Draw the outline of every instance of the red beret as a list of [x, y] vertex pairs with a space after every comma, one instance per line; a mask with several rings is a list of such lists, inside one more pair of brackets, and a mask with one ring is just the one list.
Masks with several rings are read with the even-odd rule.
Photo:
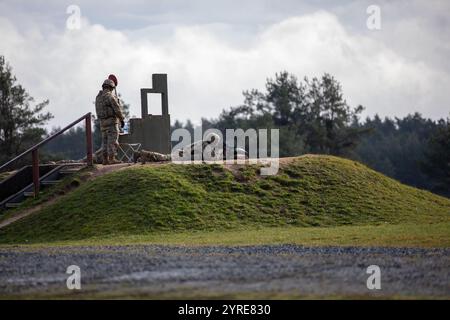
[[114, 74], [110, 74], [108, 77], [108, 79], [112, 80], [114, 83], [116, 87], [118, 85], [118, 81], [116, 76]]

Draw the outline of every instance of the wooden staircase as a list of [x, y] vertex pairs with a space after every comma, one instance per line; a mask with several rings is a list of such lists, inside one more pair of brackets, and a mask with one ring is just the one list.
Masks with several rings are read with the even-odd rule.
[[[47, 188], [57, 184], [65, 177], [73, 174], [86, 167], [86, 163], [69, 163], [67, 164], [55, 165], [55, 167], [41, 177], [39, 179], [41, 189]], [[23, 201], [30, 197], [35, 197], [34, 187], [34, 183], [32, 181], [31, 183], [25, 182], [22, 189], [14, 194], [10, 195], [4, 199], [0, 199], [0, 208], [5, 209], [18, 207]], [[0, 183], [0, 188], [8, 188], [8, 182], [13, 182], [17, 173], [16, 173]]]
[[[13, 208], [19, 206], [22, 201], [29, 197], [36, 197], [41, 187], [45, 188], [57, 184], [66, 174], [72, 174], [85, 166], [93, 166], [93, 160], [92, 121], [92, 114], [89, 112], [35, 145], [0, 166], [0, 172], [6, 169], [18, 160], [30, 154], [32, 157], [32, 165], [24, 167], [20, 170], [0, 183], [0, 210], [7, 208]], [[85, 122], [86, 142], [86, 163], [68, 163], [57, 165], [39, 165], [39, 149], [55, 138], [76, 125], [83, 121]]]

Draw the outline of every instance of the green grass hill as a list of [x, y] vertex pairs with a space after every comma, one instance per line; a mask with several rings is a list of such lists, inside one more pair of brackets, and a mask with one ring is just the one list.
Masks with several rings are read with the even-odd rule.
[[283, 162], [278, 174], [274, 176], [259, 176], [260, 165], [232, 165], [210, 164], [178, 165], [174, 164], [135, 166], [112, 172], [83, 183], [73, 191], [59, 198], [52, 204], [0, 230], [0, 243], [27, 243], [86, 239], [94, 237], [105, 237], [150, 234], [165, 232], [235, 230], [241, 228], [258, 228], [291, 226], [312, 227], [324, 227], [354, 225], [372, 225], [410, 223], [417, 224], [449, 223], [450, 219], [450, 200], [427, 192], [403, 185], [356, 162], [335, 157], [306, 155]]

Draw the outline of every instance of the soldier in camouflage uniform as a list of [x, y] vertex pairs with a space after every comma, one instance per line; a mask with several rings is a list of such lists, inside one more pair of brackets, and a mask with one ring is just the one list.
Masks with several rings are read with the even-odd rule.
[[103, 82], [102, 89], [98, 94], [96, 98], [95, 104], [97, 116], [100, 121], [100, 126], [102, 138], [102, 146], [103, 164], [105, 165], [110, 164], [121, 163], [116, 158], [118, 144], [119, 130], [119, 124], [124, 128], [124, 118], [118, 99], [112, 92], [116, 85], [113, 80], [107, 79]]
[[137, 163], [137, 161], [141, 161], [142, 164], [145, 164], [147, 162], [159, 162], [170, 161], [171, 159], [171, 155], [169, 154], [163, 154], [155, 152], [145, 150], [141, 150], [139, 151], [135, 151], [133, 154], [133, 159], [134, 163]]

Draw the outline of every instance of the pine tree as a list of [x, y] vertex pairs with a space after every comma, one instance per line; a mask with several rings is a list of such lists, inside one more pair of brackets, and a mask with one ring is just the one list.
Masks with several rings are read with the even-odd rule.
[[0, 160], [2, 163], [17, 155], [41, 140], [45, 136], [46, 131], [42, 126], [53, 117], [51, 113], [42, 111], [49, 103], [48, 99], [33, 106], [34, 100], [21, 85], [17, 83], [17, 78], [12, 74], [12, 69], [6, 61], [4, 56], [0, 56]]

